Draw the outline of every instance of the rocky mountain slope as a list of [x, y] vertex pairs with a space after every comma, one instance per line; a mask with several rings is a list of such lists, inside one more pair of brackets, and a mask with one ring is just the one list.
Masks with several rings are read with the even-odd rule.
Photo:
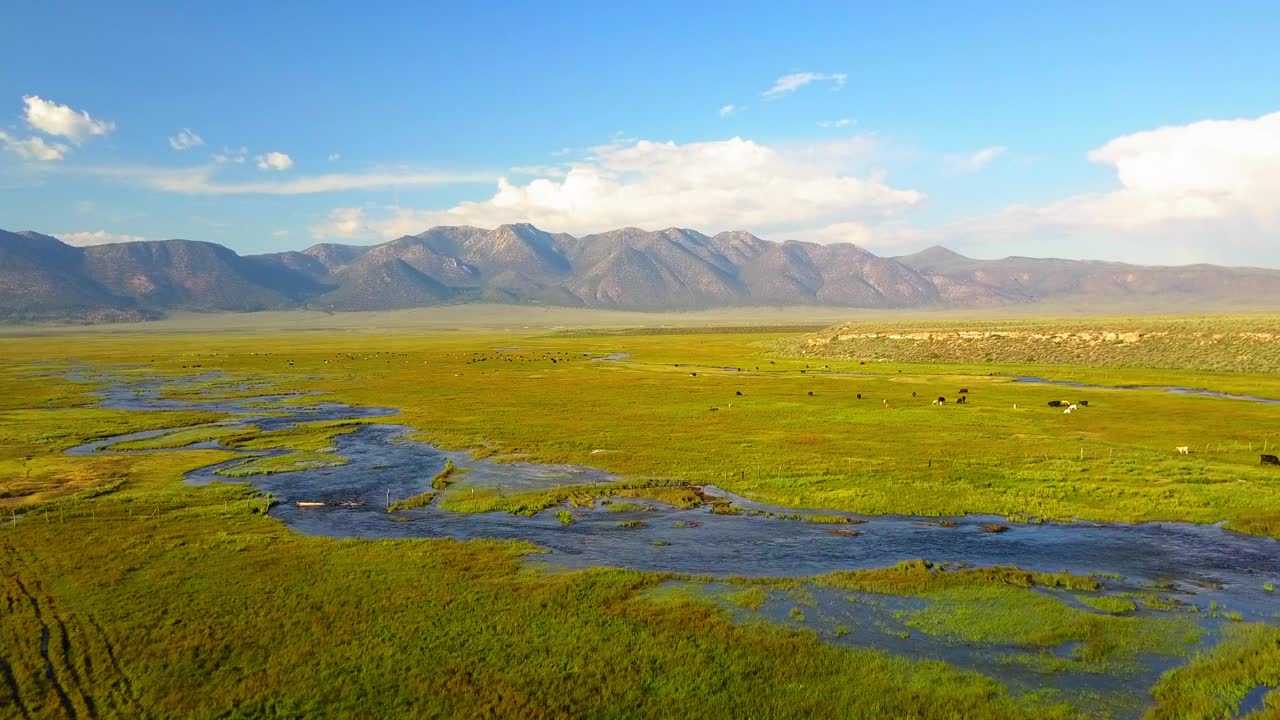
[[1099, 302], [1164, 298], [1257, 306], [1280, 302], [1280, 270], [1207, 266], [1149, 267], [1115, 263], [1023, 258], [973, 260], [939, 247], [897, 258], [880, 257], [853, 245], [766, 241], [740, 230], [711, 236], [676, 227], [654, 232], [628, 228], [582, 237], [547, 233], [526, 223], [487, 229], [443, 226], [374, 246], [319, 244], [302, 251], [242, 256], [218, 244], [179, 240], [73, 247], [37, 232], [0, 232], [0, 319], [11, 321], [65, 320], [92, 321], [143, 319], [173, 310], [246, 311], [305, 307], [338, 311], [391, 309], [466, 302], [525, 303], [631, 309], [675, 310], [754, 305], [815, 305], [866, 308], [986, 307], [1054, 300]]

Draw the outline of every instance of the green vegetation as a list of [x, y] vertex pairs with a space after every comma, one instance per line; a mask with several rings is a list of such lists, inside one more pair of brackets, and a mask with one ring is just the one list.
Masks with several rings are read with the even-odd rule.
[[754, 611], [760, 610], [767, 600], [768, 594], [765, 589], [758, 587], [748, 587], [741, 590], [725, 595], [724, 598], [731, 603], [740, 607]]
[[832, 573], [816, 577], [815, 584], [844, 590], [897, 595], [921, 595], [948, 590], [981, 587], [1011, 586], [1021, 588], [1041, 587], [1094, 592], [1103, 587], [1097, 579], [1063, 573], [1047, 573], [1028, 571], [1013, 567], [999, 567], [951, 569], [923, 560], [903, 561], [893, 567]]
[[[543, 571], [523, 560], [536, 549], [520, 543], [334, 540], [295, 534], [265, 513], [273, 500], [238, 482], [186, 487], [182, 473], [235, 458], [224, 451], [63, 453], [86, 440], [136, 431], [183, 428], [117, 449], [176, 448], [211, 439], [237, 450], [276, 451], [229, 467], [226, 473], [278, 472], [342, 459], [327, 449], [355, 423], [313, 424], [273, 432], [225, 427], [219, 414], [109, 411], [92, 407], [92, 387], [48, 375], [51, 357], [134, 375], [181, 376], [191, 364], [351, 403], [398, 408], [420, 438], [452, 451], [478, 450], [493, 460], [583, 464], [618, 474], [622, 483], [511, 493], [454, 486], [438, 498], [447, 509], [531, 513], [554, 508], [560, 521], [600, 500], [643, 499], [691, 509], [708, 503], [698, 489], [711, 483], [761, 502], [816, 509], [796, 519], [844, 524], [826, 511], [951, 516], [986, 512], [1015, 518], [1219, 522], [1238, 530], [1280, 537], [1280, 473], [1258, 465], [1258, 453], [1280, 445], [1280, 420], [1271, 406], [1145, 391], [1090, 390], [1013, 383], [1010, 376], [1031, 375], [1109, 385], [1185, 385], [1280, 398], [1269, 348], [1225, 342], [1184, 351], [1156, 350], [1134, 361], [1073, 354], [1096, 367], [1051, 365], [1052, 354], [1006, 359], [995, 353], [949, 363], [915, 356], [781, 357], [777, 351], [803, 340], [785, 333], [627, 334], [564, 336], [347, 332], [185, 335], [113, 333], [7, 339], [0, 363], [0, 506], [13, 513], [0, 532], [0, 581], [13, 612], [0, 614], [0, 660], [14, 673], [18, 696], [0, 685], [0, 709], [21, 706], [33, 717], [66, 716], [41, 654], [41, 622], [50, 629], [49, 662], [78, 717], [101, 717], [438, 715], [569, 717], [610, 715], [728, 717], [1071, 717], [1071, 709], [1007, 691], [990, 678], [873, 651], [832, 647], [806, 627], [732, 622], [728, 604], [759, 610], [774, 589], [787, 591], [801, 617], [808, 585], [796, 580], [741, 580], [728, 596], [650, 595], [666, 576], [619, 570]], [[813, 579], [816, 587], [918, 598], [902, 619], [916, 634], [1050, 650], [1077, 642], [1063, 668], [1111, 672], [1145, 652], [1181, 655], [1198, 636], [1190, 613], [1154, 613], [1177, 603], [1157, 593], [1102, 597], [1098, 578], [1001, 568], [950, 568], [915, 561], [891, 568], [834, 573]], [[1160, 680], [1153, 717], [1223, 717], [1253, 687], [1277, 683], [1274, 627], [1226, 622], [1227, 642]], [[1270, 319], [1233, 319], [1228, 332], [1270, 332]], [[1069, 417], [1045, 405], [1060, 398], [1091, 400]], [[929, 404], [969, 388], [965, 406]], [[743, 507], [711, 500], [709, 511], [745, 515]], [[614, 351], [631, 354], [624, 362], [591, 362]], [[538, 357], [551, 351], [570, 359], [552, 364]], [[1097, 613], [1061, 601], [1068, 592]]]
[[435, 498], [437, 494], [435, 491], [425, 491], [405, 499], [394, 501], [386, 508], [387, 512], [392, 512], [428, 506]]
[[1039, 647], [1054, 647], [1070, 642], [1080, 643], [1073, 653], [1074, 658], [1089, 664], [1130, 661], [1140, 653], [1175, 655], [1186, 653], [1189, 646], [1199, 641], [1201, 630], [1186, 618], [1118, 617], [1079, 610], [1051, 597], [1012, 587], [990, 586], [986, 587], [960, 587], [926, 593], [931, 605], [922, 610], [908, 613], [907, 625], [927, 633], [959, 638], [970, 642], [1008, 644]]
[[628, 502], [620, 503], [615, 502], [608, 505], [609, 512], [647, 512], [652, 511], [653, 507], [640, 503], [632, 503]]
[[558, 511], [557, 517], [561, 525], [572, 525], [575, 521], [575, 519], [572, 512], [566, 509]]
[[647, 522], [640, 520], [627, 520], [617, 522], [618, 527], [635, 529], [636, 528], [642, 528], [647, 526]]
[[[1166, 673], [1152, 690], [1156, 705], [1146, 715], [1146, 720], [1185, 719], [1213, 719], [1234, 717], [1240, 701], [1257, 686], [1280, 686], [1280, 628], [1259, 624], [1241, 624], [1226, 627], [1224, 641], [1210, 652], [1198, 656], [1186, 665]], [[1276, 711], [1276, 706], [1270, 702], [1269, 714]], [[1267, 713], [1258, 717], [1272, 717]]]
[[1121, 597], [1102, 595], [1093, 596], [1089, 595], [1076, 595], [1075, 599], [1084, 604], [1101, 611], [1111, 614], [1122, 614], [1136, 610], [1137, 606], [1135, 602], [1129, 599]]
[[443, 469], [434, 475], [431, 481], [431, 487], [437, 490], [443, 490], [453, 483], [456, 475], [466, 472], [466, 470], [458, 467], [453, 463], [451, 459], [447, 459]]
[[155, 437], [125, 441], [112, 445], [109, 449], [115, 451], [136, 451], [183, 448], [194, 444], [216, 441], [222, 442], [228, 439], [250, 437], [256, 433], [256, 428], [242, 428], [222, 426], [200, 426], [160, 435]]

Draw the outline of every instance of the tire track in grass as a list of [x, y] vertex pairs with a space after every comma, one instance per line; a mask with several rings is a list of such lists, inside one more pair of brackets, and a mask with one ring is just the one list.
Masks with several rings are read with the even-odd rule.
[[49, 626], [45, 621], [43, 613], [38, 601], [28, 590], [22, 579], [15, 576], [14, 580], [19, 591], [29, 603], [39, 627], [40, 637], [40, 654], [43, 661], [44, 673], [68, 717], [72, 720], [78, 720], [78, 715], [71, 699], [59, 680], [49, 652], [51, 633]]
[[0, 658], [0, 676], [2, 676], [6, 687], [13, 698], [13, 703], [20, 715], [25, 720], [31, 720], [31, 715], [22, 699], [16, 678], [13, 673], [11, 666], [2, 658]]

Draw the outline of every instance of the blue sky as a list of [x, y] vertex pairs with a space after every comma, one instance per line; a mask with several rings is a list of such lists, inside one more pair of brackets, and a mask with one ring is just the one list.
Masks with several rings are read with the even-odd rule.
[[169, 3], [19, 3], [8, 6], [0, 36], [9, 59], [0, 68], [0, 228], [38, 230], [83, 243], [117, 239], [181, 237], [219, 242], [245, 253], [305, 247], [317, 241], [378, 242], [434, 225], [531, 221], [548, 230], [584, 233], [628, 225], [750, 231], [773, 240], [853, 241], [883, 254], [909, 252], [938, 242], [978, 256], [1065, 255], [1166, 263], [1203, 261], [1280, 266], [1280, 187], [1279, 8], [1273, 3], [1031, 3], [920, 3], [906, 9], [871, 3], [701, 4], [506, 3], [492, 7], [315, 3], [217, 3], [188, 9]]

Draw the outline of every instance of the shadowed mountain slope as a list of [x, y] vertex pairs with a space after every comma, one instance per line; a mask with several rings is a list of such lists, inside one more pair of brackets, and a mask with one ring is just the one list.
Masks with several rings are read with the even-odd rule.
[[1103, 262], [1011, 257], [999, 260], [976, 260], [939, 247], [896, 258], [881, 257], [853, 245], [766, 241], [742, 230], [710, 236], [676, 227], [655, 231], [627, 228], [581, 237], [548, 233], [528, 224], [511, 224], [490, 230], [464, 226], [439, 227], [376, 245], [319, 244], [305, 250], [243, 256], [215, 243], [175, 240], [74, 247], [35, 232], [0, 232], [0, 319], [11, 321], [61, 320], [96, 321], [151, 318], [170, 310], [245, 311], [304, 307], [337, 310], [383, 310], [466, 302], [491, 302], [656, 310], [684, 310], [757, 305], [814, 305], [859, 308], [973, 308], [1055, 301], [1100, 305], [1138, 301], [1263, 306], [1280, 303], [1280, 270], [1208, 266], [1153, 267]]

